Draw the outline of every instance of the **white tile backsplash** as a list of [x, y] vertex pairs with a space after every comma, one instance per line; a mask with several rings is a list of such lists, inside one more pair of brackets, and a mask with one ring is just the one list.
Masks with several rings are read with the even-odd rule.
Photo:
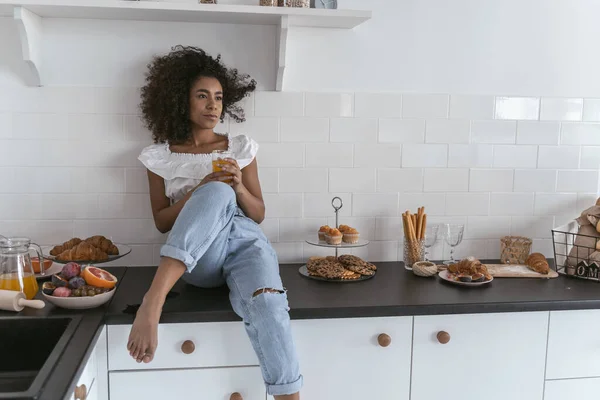
[[[465, 241], [457, 248], [457, 254], [499, 257], [498, 237], [513, 233], [534, 238], [534, 247], [547, 250], [552, 227], [576, 217], [583, 209], [594, 203], [599, 191], [600, 149], [600, 99], [551, 98], [403, 93], [334, 93], [260, 92], [244, 100], [247, 122], [239, 124], [228, 119], [217, 127], [218, 131], [249, 135], [259, 143], [258, 166], [268, 217], [260, 226], [276, 248], [281, 262], [297, 262], [310, 256], [331, 253], [303, 243], [306, 235], [315, 235], [319, 225], [335, 223], [331, 200], [335, 195], [344, 198], [339, 221], [356, 227], [372, 244], [353, 253], [375, 260], [395, 260], [402, 257], [402, 227], [400, 213], [425, 205], [430, 223], [461, 222], [467, 226]], [[51, 244], [74, 237], [101, 233], [132, 246], [133, 254], [121, 260], [122, 265], [148, 265], [158, 262], [158, 252], [167, 235], [157, 233], [149, 205], [147, 172], [137, 159], [140, 150], [153, 141], [139, 116], [137, 88], [44, 87], [40, 88], [10, 88], [11, 102], [0, 101], [0, 233], [29, 235], [42, 244]], [[449, 255], [447, 246], [440, 242], [433, 251], [436, 256]]]

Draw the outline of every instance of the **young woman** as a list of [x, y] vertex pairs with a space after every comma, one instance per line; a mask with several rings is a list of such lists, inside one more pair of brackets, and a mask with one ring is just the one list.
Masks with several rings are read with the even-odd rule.
[[[151, 205], [156, 226], [160, 232], [170, 232], [166, 243], [161, 249], [161, 261], [152, 283], [137, 313], [128, 342], [129, 354], [139, 362], [152, 362], [157, 345], [157, 327], [167, 294], [180, 277], [189, 284], [201, 287], [213, 287], [228, 284], [232, 308], [243, 319], [246, 331], [259, 360], [267, 391], [278, 400], [298, 400], [302, 381], [291, 332], [287, 298], [279, 275], [277, 255], [258, 226], [264, 218], [265, 210], [257, 170], [257, 143], [244, 135], [233, 137], [215, 132], [214, 127], [227, 115], [239, 122], [244, 120], [243, 110], [236, 104], [255, 89], [256, 82], [235, 69], [226, 68], [219, 57], [213, 58], [199, 48], [177, 46], [166, 56], [157, 57], [150, 63], [145, 85], [141, 93], [141, 108], [144, 121], [152, 133], [155, 144], [144, 149], [139, 158], [148, 170]], [[234, 156], [224, 161], [220, 172], [212, 172], [212, 151], [229, 150]]]

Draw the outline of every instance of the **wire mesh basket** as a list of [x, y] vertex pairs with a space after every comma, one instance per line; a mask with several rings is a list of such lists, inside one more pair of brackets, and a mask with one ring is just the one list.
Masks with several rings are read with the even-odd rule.
[[572, 222], [552, 230], [555, 263], [557, 272], [566, 276], [600, 282], [599, 276], [600, 262], [600, 237], [579, 233], [580, 227], [577, 221]]

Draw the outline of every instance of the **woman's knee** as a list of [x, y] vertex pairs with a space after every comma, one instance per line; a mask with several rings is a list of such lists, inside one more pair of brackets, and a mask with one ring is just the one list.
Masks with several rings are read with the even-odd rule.
[[193, 196], [207, 196], [213, 199], [225, 202], [236, 201], [235, 193], [232, 187], [225, 183], [212, 181], [214, 182], [209, 182], [195, 189]]

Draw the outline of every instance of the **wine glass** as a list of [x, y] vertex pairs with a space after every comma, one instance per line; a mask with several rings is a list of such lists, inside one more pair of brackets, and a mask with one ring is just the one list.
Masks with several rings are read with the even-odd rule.
[[425, 261], [429, 261], [429, 248], [430, 248], [435, 245], [436, 241], [437, 243], [439, 229], [439, 225], [432, 225], [426, 227], [425, 235], [424, 239], [425, 255]]
[[449, 265], [456, 263], [456, 261], [454, 258], [454, 248], [459, 245], [462, 241], [464, 232], [464, 225], [460, 224], [445, 224], [445, 239], [447, 244], [451, 246], [450, 260], [444, 262], [444, 264]]

